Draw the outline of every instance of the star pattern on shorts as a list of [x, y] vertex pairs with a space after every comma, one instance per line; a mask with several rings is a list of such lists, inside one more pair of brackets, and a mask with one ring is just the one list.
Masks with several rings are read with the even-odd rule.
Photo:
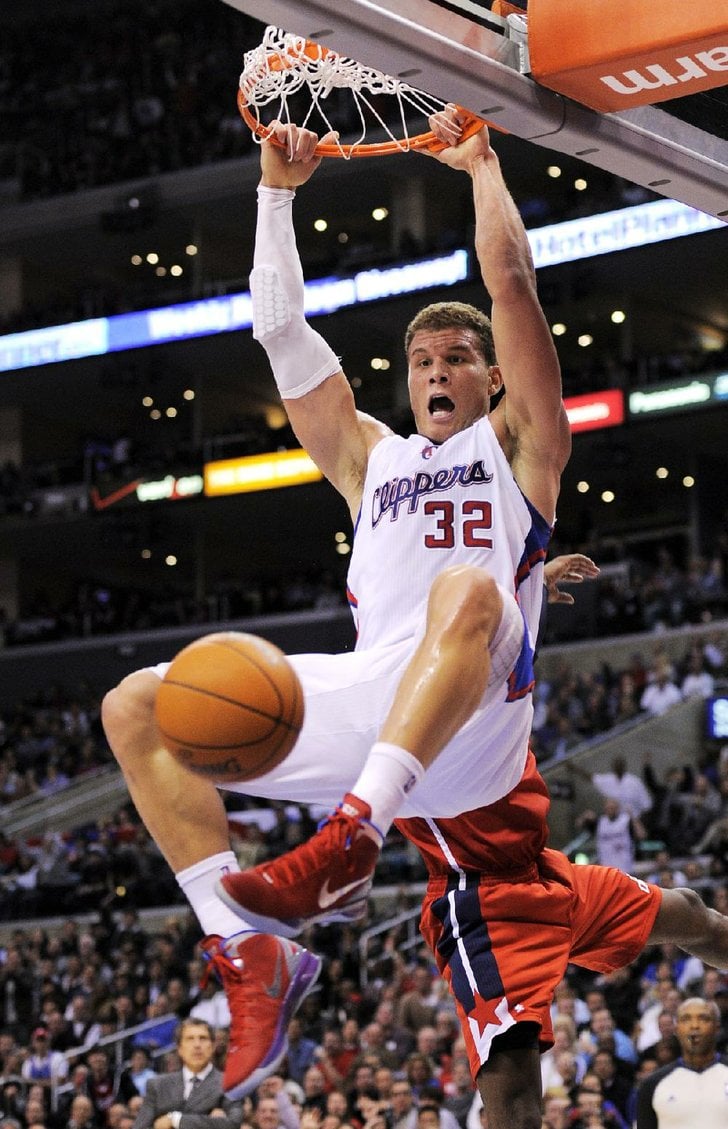
[[502, 999], [496, 1000], [485, 1000], [477, 991], [474, 995], [474, 1006], [468, 1014], [468, 1018], [475, 1021], [478, 1027], [479, 1033], [482, 1035], [487, 1026], [500, 1026], [502, 1021], [496, 1013], [502, 1002]]

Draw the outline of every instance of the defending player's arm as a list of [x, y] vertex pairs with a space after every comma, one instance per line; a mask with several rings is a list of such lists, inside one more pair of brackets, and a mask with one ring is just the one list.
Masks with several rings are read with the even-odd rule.
[[343, 373], [338, 359], [323, 338], [306, 322], [304, 315], [304, 279], [296, 244], [292, 213], [295, 189], [309, 179], [321, 160], [312, 154], [318, 139], [316, 133], [293, 126], [275, 126], [275, 136], [289, 146], [287, 152], [269, 143], [262, 144], [262, 174], [258, 194], [258, 215], [253, 269], [250, 279], [253, 308], [253, 335], [266, 349], [277, 385], [296, 436], [325, 475], [343, 495], [353, 513], [357, 512], [369, 450], [388, 431], [384, 426], [357, 412], [350, 386]]
[[553, 518], [561, 473], [570, 453], [570, 433], [562, 401], [560, 369], [550, 330], [537, 297], [535, 272], [527, 236], [519, 214], [502, 176], [498, 158], [491, 146], [487, 127], [458, 145], [459, 112], [453, 107], [431, 118], [432, 128], [451, 145], [436, 157], [444, 164], [468, 172], [472, 180], [476, 220], [475, 244], [483, 280], [492, 301], [491, 317], [496, 355], [506, 389], [504, 446], [517, 480], [529, 499], [550, 522]]
[[600, 569], [591, 558], [583, 554], [575, 553], [561, 555], [547, 562], [544, 567], [544, 584], [547, 590], [548, 603], [574, 604], [574, 595], [559, 588], [559, 584], [579, 584], [585, 579], [594, 579], [599, 575]]

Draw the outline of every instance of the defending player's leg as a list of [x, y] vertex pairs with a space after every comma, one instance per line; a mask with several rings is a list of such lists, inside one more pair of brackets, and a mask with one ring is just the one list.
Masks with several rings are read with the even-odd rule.
[[541, 1105], [541, 1075], [537, 1025], [532, 1023], [518, 1024], [504, 1035], [494, 1038], [489, 1058], [477, 1076], [478, 1087], [488, 1114], [488, 1129], [540, 1129], [542, 1124]]
[[227, 818], [222, 800], [214, 785], [186, 770], [161, 746], [153, 712], [160, 676], [150, 669], [132, 674], [104, 698], [102, 714], [105, 731], [142, 820], [167, 860], [207, 936], [203, 946], [210, 966], [223, 982], [231, 1015], [230, 1039], [223, 1080], [225, 1091], [240, 1098], [276, 1069], [287, 1049], [287, 1022], [315, 983], [321, 964], [319, 958], [297, 945], [244, 928], [239, 915], [233, 915], [215, 894], [214, 885], [221, 873], [240, 869], [229, 844]]
[[258, 928], [271, 929], [285, 936], [295, 936], [307, 923], [354, 919], [363, 914], [381, 844], [407, 793], [481, 703], [491, 680], [493, 650], [496, 664], [493, 674], [501, 680], [507, 676], [521, 648], [524, 624], [514, 600], [506, 595], [483, 569], [460, 565], [442, 572], [434, 582], [429, 598], [425, 633], [404, 673], [377, 742], [352, 790], [311, 840], [283, 856], [242, 873], [223, 875], [216, 888], [228, 906]]

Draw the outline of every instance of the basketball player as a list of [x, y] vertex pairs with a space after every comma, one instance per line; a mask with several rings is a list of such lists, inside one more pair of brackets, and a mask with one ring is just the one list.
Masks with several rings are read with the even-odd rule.
[[[647, 940], [660, 908], [660, 892], [623, 876], [605, 881], [575, 876], [562, 856], [544, 853], [548, 799], [528, 749], [534, 645], [541, 606], [545, 556], [570, 439], [552, 338], [539, 304], [528, 241], [485, 130], [462, 142], [460, 114], [453, 106], [430, 121], [446, 147], [437, 159], [471, 177], [476, 219], [476, 251], [492, 305], [490, 320], [473, 307], [450, 302], [425, 308], [410, 324], [405, 340], [417, 434], [404, 440], [358, 410], [338, 359], [303, 318], [303, 282], [292, 222], [293, 196], [317, 168], [315, 134], [289, 125], [274, 130], [284, 149], [264, 143], [253, 274], [254, 334], [266, 351], [297, 438], [348, 502], [356, 527], [349, 583], [359, 638], [353, 654], [293, 656], [306, 696], [305, 726], [290, 757], [269, 774], [238, 787], [247, 794], [307, 803], [340, 804], [315, 837], [280, 859], [241, 874], [229, 846], [224, 806], [215, 787], [186, 771], [161, 748], [152, 713], [163, 666], [129, 675], [104, 701], [104, 725], [138, 810], [170, 865], [208, 937], [204, 946], [226, 989], [233, 1020], [224, 1084], [230, 1096], [240, 1098], [275, 1068], [285, 1050], [285, 1024], [315, 980], [318, 960], [289, 939], [311, 921], [354, 920], [363, 912], [382, 838], [396, 816], [424, 853], [433, 876], [424, 911], [424, 927], [457, 1002], [473, 1065], [494, 1125], [534, 1126], [539, 1097], [538, 1034], [549, 1044], [549, 998], [573, 951], [590, 967], [610, 969], [630, 960]], [[728, 963], [728, 934], [689, 891], [665, 893], [660, 934], [673, 928], [703, 960]], [[496, 946], [491, 940], [489, 876], [494, 867], [499, 879], [492, 908], [505, 922]], [[507, 394], [490, 419], [490, 400], [506, 381]], [[521, 932], [510, 906], [538, 924]]]

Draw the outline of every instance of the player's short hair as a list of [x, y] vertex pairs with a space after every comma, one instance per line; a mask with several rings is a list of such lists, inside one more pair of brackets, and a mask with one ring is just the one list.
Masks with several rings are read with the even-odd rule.
[[493, 366], [496, 362], [491, 322], [489, 317], [476, 307], [464, 302], [450, 301], [430, 304], [421, 309], [410, 322], [405, 332], [405, 351], [407, 355], [415, 332], [422, 330], [436, 330], [460, 327], [472, 330], [476, 336], [480, 350], [487, 364]]

